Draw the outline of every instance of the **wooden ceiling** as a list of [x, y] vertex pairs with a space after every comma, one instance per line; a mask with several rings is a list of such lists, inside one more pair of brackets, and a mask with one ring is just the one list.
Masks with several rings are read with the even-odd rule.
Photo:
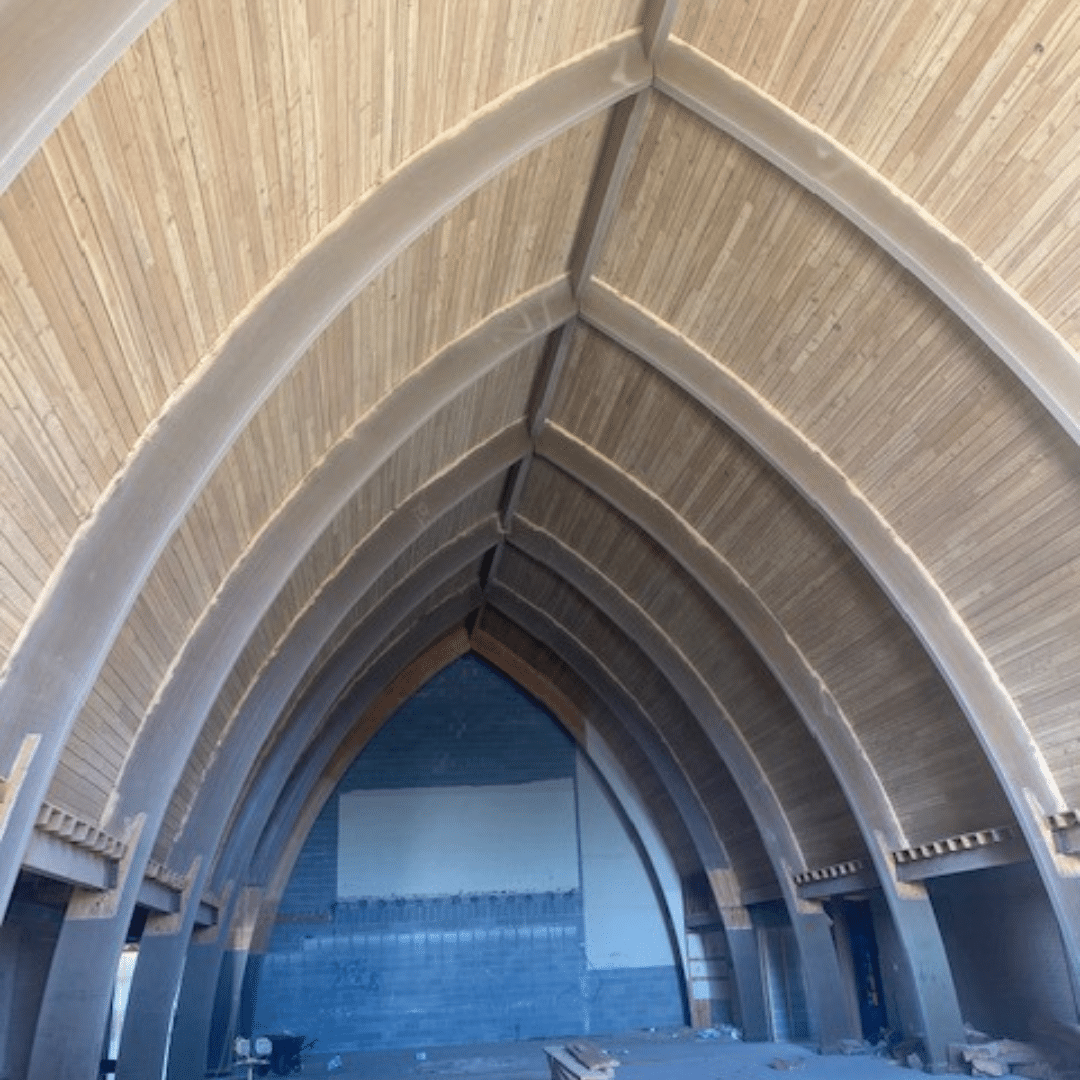
[[208, 890], [243, 875], [242, 808], [300, 805], [362, 714], [438, 637], [464, 625], [470, 647], [542, 686], [614, 748], [649, 803], [683, 873], [696, 871], [711, 828], [746, 899], [790, 891], [790, 878], [850, 863], [892, 873], [894, 853], [999, 828], [1035, 860], [1073, 948], [1074, 874], [1052, 834], [1080, 799], [1080, 140], [1080, 8], [1071, 0], [837, 0], [824, 4], [597, 3], [214, 0], [78, 5], [11, 0], [0, 9], [0, 660], [0, 875], [8, 892], [46, 803], [86, 828], [123, 840], [144, 814], [152, 866], [182, 875], [197, 854], [218, 868]]

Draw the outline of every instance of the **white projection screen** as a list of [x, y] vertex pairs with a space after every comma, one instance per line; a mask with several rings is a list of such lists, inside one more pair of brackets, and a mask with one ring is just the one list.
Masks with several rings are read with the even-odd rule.
[[363, 790], [343, 793], [339, 800], [338, 893], [340, 899], [367, 897], [442, 896], [469, 894], [557, 892], [578, 889], [579, 879], [574, 780], [567, 778], [521, 785]]

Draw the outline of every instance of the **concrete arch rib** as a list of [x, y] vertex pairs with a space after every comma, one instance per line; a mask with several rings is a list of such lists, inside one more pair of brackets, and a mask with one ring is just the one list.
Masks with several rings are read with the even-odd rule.
[[963, 1037], [963, 1023], [943, 942], [924, 886], [899, 883], [890, 852], [907, 844], [884, 786], [838, 702], [774, 615], [732, 567], [663, 502], [626, 473], [556, 425], [548, 424], [537, 439], [536, 452], [597, 494], [646, 533], [674, 558], [738, 627], [775, 676], [826, 757], [857, 820], [892, 915], [910, 969], [918, 1011], [912, 1028], [921, 1032], [936, 1064], [947, 1063], [947, 1045]]
[[[292, 864], [315, 815], [339, 779], [341, 774], [372, 732], [372, 726], [365, 719], [360, 737], [351, 736], [344, 750], [333, 750], [337, 740], [333, 734], [319, 738], [324, 747], [311, 757], [329, 762], [330, 774], [316, 777], [315, 770], [305, 762], [304, 771], [307, 779], [301, 782], [291, 779], [292, 795], [283, 807], [275, 808], [274, 821], [264, 833], [259, 845], [261, 855], [256, 858], [253, 873], [257, 883], [267, 882], [267, 888], [260, 898], [261, 904], [259, 922], [263, 929], [253, 933], [257, 947], [263, 947], [279, 898], [290, 873]], [[579, 716], [562, 708], [559, 699], [541, 692], [539, 696], [563, 723], [592, 761], [596, 761], [597, 746], [590, 744], [589, 729], [582, 724]], [[496, 661], [496, 666], [506, 670], [504, 661], [474, 635], [471, 647], [480, 654]], [[355, 717], [360, 704], [354, 700], [350, 705], [334, 709], [347, 723]], [[681, 895], [669, 915], [674, 925], [681, 926]], [[406, 696], [397, 686], [392, 705], [396, 704]], [[526, 687], [533, 692], [544, 689], [534, 679]], [[376, 708], [376, 719], [380, 721], [390, 708]], [[415, 689], [415, 680], [406, 677], [404, 681], [409, 692]], [[601, 770], [608, 781], [618, 785], [616, 778]], [[425, 665], [425, 676], [434, 674], [429, 665]], [[314, 799], [304, 795], [306, 791], [316, 791]], [[365, 675], [358, 689], [371, 680]], [[440, 658], [444, 665], [454, 656]], [[268, 861], [267, 856], [271, 856], [278, 861]], [[302, 809], [296, 809], [302, 798]]]
[[[305, 786], [294, 779], [288, 782], [291, 793], [278, 799], [283, 777], [300, 754], [305, 740], [315, 741], [314, 726], [341, 694], [356, 670], [367, 661], [385, 626], [394, 619], [381, 607], [366, 620], [367, 630], [360, 629], [332, 663], [331, 667], [299, 708], [296, 715], [307, 714], [307, 719], [296, 725], [274, 751], [273, 756], [260, 775], [259, 786], [266, 793], [247, 796], [244, 809], [227, 843], [227, 851], [220, 863], [216, 884], [221, 888], [226, 878], [236, 878], [254, 842], [272, 805], [277, 825], [266, 832], [260, 848], [265, 852], [276, 852], [284, 842], [281, 829], [291, 828], [291, 817], [300, 811]], [[419, 583], [408, 590], [414, 603], [433, 587], [435, 579], [426, 569]], [[334, 711], [340, 716], [335, 725], [350, 724], [359, 705], [354, 701], [347, 709]], [[160, 969], [152, 963], [142, 969], [160, 994]], [[338, 740], [339, 730], [316, 737], [323, 746], [332, 747]], [[192, 994], [185, 980], [183, 1000], [199, 1000], [207, 994]], [[186, 1057], [194, 1052], [191, 1040], [180, 1035], [181, 1043], [187, 1047]], [[720, 860], [714, 856], [710, 860], [714, 867], [714, 882], [722, 870], [716, 865]], [[305, 765], [304, 772], [310, 783], [314, 766]], [[200, 972], [206, 965], [197, 962], [191, 970]], [[732, 891], [729, 886], [725, 894], [730, 907]], [[434, 571], [442, 560], [431, 559], [431, 565]], [[264, 865], [259, 875], [268, 873], [270, 869]], [[152, 943], [151, 947], [161, 951], [162, 946]], [[756, 965], [750, 964], [751, 973], [757, 971]], [[395, 615], [405, 610], [396, 606]], [[744, 996], [752, 993], [744, 988]]]
[[[378, 725], [377, 716], [367, 715], [368, 723], [357, 723], [357, 714], [370, 713], [380, 694], [387, 712], [425, 681], [424, 669], [408, 659], [440, 648], [451, 660], [468, 650], [468, 638], [461, 621], [482, 602], [479, 582], [448, 598], [401, 634], [361, 675], [361, 684], [354, 687], [336, 707], [318, 714], [323, 737], [311, 736], [308, 752], [299, 760], [286, 762], [285, 781], [277, 781], [276, 794], [251, 806], [255, 813], [245, 817], [242, 834], [234, 830], [228, 840], [228, 852], [224, 861], [243, 871], [250, 865], [261, 837], [271, 836], [270, 844], [284, 843], [290, 834], [287, 826], [313, 807], [304, 835], [332, 787], [319, 799], [307, 799], [342, 743], [355, 738], [355, 756]], [[234, 969], [242, 971], [249, 949], [263, 950], [277, 902], [261, 883], [230, 889], [215, 933], [195, 935], [188, 950], [168, 1052], [168, 1080], [202, 1080], [206, 1063], [213, 1007], [223, 961], [231, 952]], [[445, 576], [445, 568], [413, 574], [415, 595]], [[297, 845], [275, 853], [291, 867], [301, 847]], [[385, 638], [386, 622], [372, 635], [376, 643]], [[242, 981], [234, 980], [234, 1008]], [[403, 608], [413, 611], [419, 601], [415, 598]], [[274, 857], [262, 861], [272, 867]]]
[[[117, 910], [108, 918], [86, 919], [72, 918], [70, 910], [62, 928], [41, 1009], [29, 1075], [31, 1079], [85, 1075], [87, 1061], [92, 1061], [99, 1051], [111, 994], [112, 973], [116, 963], [105, 962], [104, 957], [118, 957], [134, 905], [134, 890], [128, 886], [115, 901]], [[481, 555], [501, 539], [497, 519], [493, 514], [433, 556], [435, 580], [441, 581], [472, 563], [478, 563]], [[385, 619], [396, 612], [402, 618], [414, 611], [428, 593], [429, 580], [415, 574], [379, 609]], [[386, 620], [374, 625], [368, 622], [369, 639], [379, 640], [385, 632]], [[61, 1049], [56, 1032], [66, 1018], [66, 1043]], [[93, 970], [85, 970], [88, 955], [94, 958]], [[192, 921], [193, 911], [185, 913], [184, 921]], [[154, 994], [163, 995], [160, 984], [153, 989]], [[141, 878], [141, 868], [133, 867]]]
[[[386, 653], [387, 627], [401, 627], [421, 609], [427, 597], [450, 577], [481, 557], [503, 539], [496, 517], [490, 517], [428, 558], [360, 621], [278, 727], [280, 734], [265, 761], [249, 775], [247, 788], [237, 800], [228, 829], [223, 832], [212, 870], [212, 886], [219, 890], [240, 874], [272, 814], [282, 816], [282, 786], [292, 783], [297, 759], [314, 745], [335, 738], [326, 734], [327, 718], [333, 715], [341, 719], [350, 709], [356, 714], [355, 687], [360, 673]], [[478, 580], [472, 606], [461, 617], [478, 607], [482, 600]]]
[[[677, 809], [705, 871], [728, 941], [739, 1006], [739, 1019], [747, 1039], [768, 1039], [769, 1027], [756, 940], [737, 877], [733, 871], [722, 840], [693, 785], [656, 728], [628, 690], [574, 634], [538, 607], [500, 583], [490, 583], [485, 595], [487, 603], [520, 626], [528, 626], [528, 633], [565, 660], [599, 696], [612, 716], [617, 717], [623, 737], [637, 744]], [[588, 728], [586, 738], [592, 738], [592, 728]]]
[[803, 960], [803, 974], [812, 1029], [824, 1050], [834, 1048], [842, 1038], [856, 1037], [854, 1020], [845, 1007], [840, 973], [829, 922], [818, 905], [800, 900], [792, 877], [804, 864], [797, 839], [769, 780], [735, 725], [709, 687], [664, 632], [640, 608], [601, 573], [551, 535], [521, 519], [516, 519], [507, 542], [556, 572], [607, 617], [627, 632], [682, 698], [726, 763], [763, 839], [786, 904]]
[[[206, 776], [169, 860], [174, 866], [195, 866], [188, 891], [196, 902], [187, 904], [178, 917], [150, 923], [141, 972], [136, 972], [128, 1012], [136, 1022], [126, 1027], [118, 1065], [119, 1077], [138, 1077], [160, 1073], [175, 992], [181, 975], [186, 944], [194, 928], [196, 910], [211, 869], [211, 854], [217, 851], [241, 793], [249, 791], [251, 771], [295, 689], [341, 621], [402, 550], [419, 538], [428, 526], [479, 487], [506, 470], [527, 451], [529, 443], [523, 426], [515, 426], [500, 433], [420, 488], [358, 546], [293, 625], [287, 637], [257, 677], [238, 710], [225, 743]], [[290, 729], [279, 752], [285, 760], [298, 758], [305, 743]], [[487, 525], [480, 534], [480, 551], [465, 549], [464, 559], [478, 558], [485, 546], [499, 538]]]
[[68, 112], [164, 8], [168, 0], [104, 0], [89, 7], [78, 0], [16, 0], [4, 6], [0, 21], [0, 99], [5, 105], [0, 117], [0, 194], [6, 189], [21, 169]]
[[[426, 681], [456, 657], [456, 652], [444, 649], [423, 655], [406, 669], [405, 678], [381, 693], [361, 722], [363, 733], [360, 738], [349, 737], [327, 760], [326, 772], [307, 784], [310, 795], [293, 821], [289, 813], [275, 816], [276, 826], [268, 830], [260, 843], [260, 851], [275, 858], [274, 863], [258, 858], [257, 881], [267, 883], [259, 920], [262, 930], [254, 933], [256, 947], [265, 947], [277, 904], [313, 820], [351, 762], [374, 730], [404, 698], [415, 690], [418, 679], [409, 675], [409, 669], [419, 667]], [[540, 699], [573, 738], [595, 767], [599, 767], [595, 744], [590, 748], [586, 728], [574, 709], [567, 710], [558, 695], [544, 694], [541, 683], [533, 679], [527, 688], [533, 692], [540, 691]], [[674, 898], [669, 887], [665, 894], [669, 905], [667, 915], [673, 928], [682, 926], [682, 896], [676, 885]], [[492, 660], [491, 653], [475, 636], [469, 641], [473, 651]], [[599, 768], [604, 780], [617, 790], [620, 786], [619, 777]], [[504, 658], [494, 664], [516, 681], [514, 669], [507, 671]], [[364, 677], [357, 689], [366, 683], [383, 684], [385, 676], [373, 678]], [[355, 704], [344, 710], [349, 716], [356, 717], [357, 709]], [[387, 692], [391, 694], [389, 702], [384, 700]]]
[[1066, 947], [1074, 989], [1080, 990], [1080, 881], [1055, 848], [1047, 815], [1065, 809], [1065, 803], [1042, 754], [1017, 707], [971, 632], [924, 566], [866, 498], [826, 456], [740, 380], [668, 326], [597, 282], [583, 295], [581, 318], [643, 359], [682, 388], [749, 443], [827, 519], [865, 565], [912, 628], [956, 697], [1009, 801], [1047, 890]]
[[607, 786], [629, 823], [654, 872], [665, 907], [675, 953], [679, 956], [685, 972], [687, 960], [683, 922], [683, 897], [677, 869], [650, 814], [645, 800], [638, 791], [628, 772], [623, 768], [618, 750], [626, 736], [620, 727], [618, 740], [610, 744], [597, 729], [589, 713], [582, 714], [575, 704], [553, 683], [524, 657], [504, 645], [478, 625], [470, 637], [472, 650], [513, 682], [527, 691], [540, 702], [570, 731], [574, 732], [579, 747]]
[[[465, 388], [551, 326], [548, 321], [569, 311], [569, 300], [563, 278], [495, 314], [424, 363], [401, 386], [354, 425], [270, 520], [220, 588], [214, 603], [204, 612], [154, 699], [117, 785], [114, 809], [119, 818], [142, 816], [144, 825], [130, 846], [126, 873], [108, 898], [109, 918], [99, 917], [100, 901], [91, 895], [69, 905], [42, 1002], [31, 1060], [31, 1078], [58, 1068], [79, 1076], [99, 1048], [109, 1000], [107, 967], [95, 974], [84, 967], [86, 954], [109, 955], [120, 950], [143, 873], [170, 798], [206, 716], [248, 638], [304, 554], [345, 503], [406, 438]], [[68, 1018], [74, 1011], [83, 1019], [78, 1038]]]
[[[35, 819], [65, 740], [124, 620], [160, 552], [214, 468], [257, 409], [325, 327], [381, 268], [448, 210], [525, 153], [648, 84], [652, 69], [643, 56], [640, 33], [618, 37], [518, 87], [419, 153], [348, 211], [259, 295], [175, 395], [139, 443], [70, 544], [44, 596], [16, 643], [0, 693], [0, 773], [9, 775], [27, 734], [41, 735], [19, 789], [6, 801], [0, 836], [0, 908], [5, 906]], [[95, 611], [97, 632], [89, 636], [71, 611]], [[51, 721], [39, 732], [43, 715]]]
[[1002, 359], [1074, 440], [1080, 443], [1080, 359], [1070, 344], [983, 261], [914, 202], [839, 143], [737, 75], [684, 42], [669, 40], [657, 63], [656, 87], [782, 170], [851, 221], [927, 286]]

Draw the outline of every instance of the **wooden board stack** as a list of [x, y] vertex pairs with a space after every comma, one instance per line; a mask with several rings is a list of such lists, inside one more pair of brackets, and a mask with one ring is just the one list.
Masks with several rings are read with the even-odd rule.
[[618, 1060], [597, 1047], [585, 1042], [575, 1042], [562, 1047], [557, 1046], [545, 1047], [551, 1069], [551, 1080], [612, 1080], [615, 1068], [620, 1064]]

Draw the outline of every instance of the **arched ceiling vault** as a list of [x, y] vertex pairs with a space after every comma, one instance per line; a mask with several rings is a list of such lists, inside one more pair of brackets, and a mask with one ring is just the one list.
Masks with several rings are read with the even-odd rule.
[[1080, 267], [1080, 12], [1067, 0], [931, 5], [844, 0], [794, 15], [778, 0], [740, 6], [630, 0], [558, 11], [546, 3], [280, 6], [270, 0], [70, 3], [11, 0], [0, 12], [0, 477], [5, 495], [0, 543], [0, 894], [7, 901], [19, 867], [48, 863], [43, 836], [79, 838], [90, 861], [124, 857], [112, 901], [85, 879], [88, 905], [136, 903], [145, 873], [178, 889], [267, 879], [258, 837], [293, 836], [355, 736], [356, 686], [375, 696], [431, 645], [436, 608], [447, 632], [470, 611], [488, 646], [566, 663], [643, 791], [663, 789], [668, 841], [747, 897], [773, 886], [809, 918], [804, 883], [863, 862], [914, 928], [926, 899], [903, 853], [967, 836], [984, 861], [1032, 857], [1052, 902], [1073, 968], [1080, 972], [1080, 878], [1056, 839], [1080, 801], [1074, 703], [1080, 688], [1080, 314], [1075, 286]]

